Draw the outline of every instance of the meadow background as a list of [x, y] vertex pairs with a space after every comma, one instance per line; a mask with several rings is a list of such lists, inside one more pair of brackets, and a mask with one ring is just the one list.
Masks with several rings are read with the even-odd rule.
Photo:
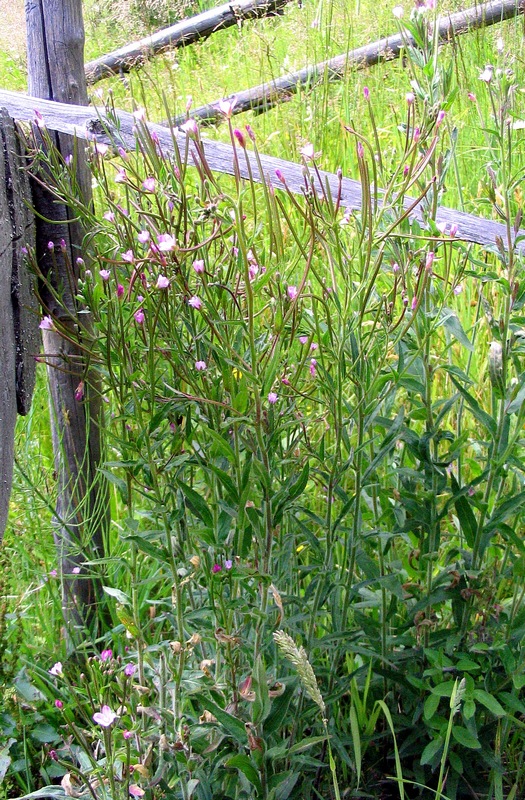
[[[402, 59], [305, 90], [264, 115], [246, 114], [195, 134], [233, 142], [239, 159], [246, 148], [305, 164], [304, 198], [195, 169], [185, 150], [166, 160], [138, 118], [141, 151], [129, 155], [90, 150], [97, 213], [75, 201], [68, 164], [54, 164], [56, 193], [74, 205], [88, 232], [79, 300], [92, 316], [90, 354], [107, 410], [105, 474], [111, 486], [107, 557], [90, 559], [89, 569], [102, 580], [100, 625], [64, 634], [61, 607], [61, 575], [52, 536], [55, 478], [43, 365], [30, 415], [18, 422], [12, 513], [0, 556], [0, 796], [199, 798], [487, 798], [517, 800], [525, 795], [524, 725], [525, 714], [523, 488], [525, 293], [515, 233], [521, 225], [524, 120], [523, 17], [458, 38], [453, 46], [438, 47], [428, 35], [436, 12], [405, 2], [402, 19], [392, 13], [396, 3], [310, 1], [290, 4], [281, 15], [218, 33], [203, 43], [157, 57], [141, 69], [93, 86], [95, 100], [159, 120], [209, 102], [411, 26], [421, 43]], [[165, 0], [85, 2], [86, 61], [204, 7]], [[508, 234], [492, 253], [483, 252], [433, 223], [439, 203], [504, 222]], [[363, 180], [363, 214], [308, 191], [308, 172], [321, 168]], [[25, 90], [24, 55], [17, 18], [0, 51], [1, 86]], [[428, 197], [426, 230], [403, 219], [401, 198], [420, 193]], [[390, 188], [385, 208], [376, 202], [375, 188]], [[439, 14], [466, 6], [442, 2]]]

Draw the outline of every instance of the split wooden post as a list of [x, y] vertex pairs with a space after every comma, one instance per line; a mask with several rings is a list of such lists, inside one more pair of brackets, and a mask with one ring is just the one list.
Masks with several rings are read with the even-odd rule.
[[0, 540], [1, 543], [7, 519], [13, 472], [14, 436], [17, 412], [23, 415], [29, 411], [35, 378], [35, 358], [39, 346], [37, 310], [31, 275], [24, 259], [24, 249], [34, 247], [34, 230], [33, 213], [29, 210], [30, 192], [28, 178], [23, 168], [25, 160], [15, 130], [14, 122], [4, 109], [0, 109], [0, 218], [2, 222], [0, 229], [0, 329], [2, 333], [0, 340]]
[[[99, 392], [88, 374], [81, 344], [86, 322], [81, 323], [75, 298], [79, 268], [77, 260], [83, 256], [82, 246], [83, 232], [78, 222], [70, 222], [70, 211], [55, 202], [48, 191], [36, 180], [33, 186], [33, 200], [38, 214], [36, 224], [36, 253], [40, 271], [53, 286], [51, 291], [43, 285], [41, 295], [45, 314], [50, 314], [68, 334], [67, 339], [53, 329], [44, 331], [44, 348], [49, 380], [52, 434], [58, 483], [58, 495], [55, 522], [55, 539], [62, 571], [64, 616], [71, 639], [71, 626], [82, 628], [94, 621], [97, 602], [97, 581], [90, 577], [93, 571], [86, 562], [103, 555], [104, 536], [108, 518], [107, 487], [100, 474], [102, 413]], [[26, 9], [29, 93], [37, 97], [81, 105], [88, 104], [84, 67], [84, 31], [81, 0], [26, 0]], [[75, 153], [77, 184], [87, 204], [91, 199], [91, 180], [82, 147], [78, 148], [72, 137], [53, 132], [49, 133], [64, 158]]]

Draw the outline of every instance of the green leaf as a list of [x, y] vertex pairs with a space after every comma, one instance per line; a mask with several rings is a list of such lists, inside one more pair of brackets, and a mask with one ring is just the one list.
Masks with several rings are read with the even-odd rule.
[[193, 514], [197, 517], [209, 528], [213, 528], [213, 516], [202, 496], [199, 494], [192, 488], [181, 481], [178, 481], [178, 485], [185, 496], [188, 506]]
[[125, 593], [119, 589], [113, 588], [114, 587], [103, 586], [102, 588], [104, 592], [110, 596], [114, 597], [121, 605], [131, 605], [131, 601]]
[[452, 381], [467, 403], [473, 415], [484, 428], [490, 433], [492, 437], [496, 437], [497, 428], [495, 420], [487, 412], [482, 409], [477, 401], [460, 383], [453, 375], [449, 375]]
[[130, 535], [121, 538], [126, 541], [131, 541], [135, 543], [138, 549], [156, 560], [166, 564], [167, 552], [166, 548], [155, 544], [149, 541], [141, 535]]
[[360, 734], [360, 730], [358, 722], [356, 709], [353, 702], [350, 709], [350, 724], [356, 774], [357, 782], [357, 787], [359, 787], [361, 776], [362, 756], [362, 752]]
[[525, 400], [525, 382], [519, 389], [511, 401], [510, 401], [505, 410], [508, 415], [519, 412]]
[[437, 685], [436, 687], [432, 687], [431, 690], [432, 694], [438, 697], [451, 697], [454, 686], [454, 681], [450, 680]]
[[424, 705], [424, 719], [428, 721], [432, 719], [436, 712], [440, 702], [440, 696], [436, 694], [430, 694], [426, 699]]
[[481, 745], [477, 738], [472, 734], [465, 728], [460, 726], [453, 726], [452, 731], [452, 735], [457, 742], [463, 746], [472, 749], [481, 749]]
[[226, 767], [235, 768], [242, 772], [250, 783], [254, 786], [259, 796], [262, 796], [262, 788], [259, 775], [250, 758], [244, 754], [239, 754], [232, 757], [226, 761]]
[[472, 697], [484, 706], [497, 717], [502, 717], [507, 715], [503, 707], [495, 697], [484, 690], [480, 689], [475, 689]]
[[448, 308], [443, 307], [440, 313], [440, 316], [438, 324], [443, 326], [449, 333], [452, 336], [469, 351], [473, 351], [474, 349], [472, 344], [465, 333], [458, 317], [454, 311]]
[[206, 696], [201, 694], [196, 694], [197, 698], [204, 708], [214, 715], [220, 724], [238, 741], [245, 745], [247, 744], [247, 736], [244, 723], [240, 720], [227, 712]]
[[55, 800], [62, 800], [67, 797], [67, 796], [61, 786], [48, 786], [20, 797], [16, 800], [31, 800], [39, 798], [51, 798]]
[[420, 762], [422, 766], [426, 765], [431, 763], [444, 745], [444, 740], [442, 737], [438, 737], [427, 744], [422, 753]]
[[463, 763], [461, 759], [455, 751], [451, 750], [448, 753], [448, 757], [451, 767], [459, 774], [463, 774]]
[[9, 754], [9, 750], [12, 744], [16, 742], [16, 739], [10, 738], [7, 743], [0, 751], [0, 786], [2, 782], [12, 761], [11, 757]]
[[516, 513], [525, 507], [525, 489], [516, 495], [500, 503], [494, 510], [490, 519], [484, 528], [484, 533], [492, 532], [512, 514]]
[[265, 721], [271, 710], [271, 702], [269, 696], [266, 671], [263, 664], [261, 656], [258, 656], [257, 660], [254, 666], [252, 677], [252, 687], [255, 694], [255, 699], [252, 705], [252, 720], [255, 725]]
[[469, 547], [473, 547], [477, 529], [477, 524], [476, 519], [470, 504], [465, 496], [466, 489], [462, 491], [454, 475], [451, 472], [451, 486], [453, 493], [454, 504], [462, 532]]
[[287, 749], [287, 753], [291, 755], [302, 752], [316, 744], [323, 742], [327, 739], [325, 735], [320, 736], [308, 737], [295, 744], [291, 747]]
[[40, 723], [31, 730], [31, 737], [40, 742], [45, 743], [54, 743], [61, 739], [60, 735], [57, 732], [51, 725], [44, 723]]

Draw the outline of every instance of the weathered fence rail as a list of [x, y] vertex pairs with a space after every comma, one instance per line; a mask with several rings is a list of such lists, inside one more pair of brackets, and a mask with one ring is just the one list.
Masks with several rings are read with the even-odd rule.
[[219, 30], [231, 27], [244, 21], [274, 14], [280, 11], [291, 0], [240, 0], [225, 4], [182, 21], [89, 62], [84, 66], [88, 83], [94, 83], [111, 75], [128, 72], [133, 68], [142, 64], [151, 56], [173, 48], [180, 48], [204, 39]]
[[[358, 48], [347, 53], [305, 68], [301, 70], [231, 95], [225, 99], [235, 103], [232, 113], [237, 114], [250, 110], [263, 112], [289, 99], [302, 88], [311, 88], [325, 79], [335, 81], [343, 79], [351, 69], [362, 69], [399, 58], [407, 42], [412, 43], [411, 35], [406, 32], [404, 34], [398, 33]], [[442, 17], [438, 22], [439, 38], [442, 43], [452, 43], [455, 37], [473, 30], [502, 22], [524, 12], [525, 0], [494, 0], [485, 4], [478, 4], [464, 11]], [[219, 109], [220, 99], [191, 111], [190, 116], [195, 119], [210, 124], [225, 120]], [[179, 116], [171, 119], [172, 124], [179, 126], [185, 121], [186, 116]]]
[[[136, 119], [132, 114], [122, 111], [116, 111], [118, 118], [118, 131], [102, 116], [98, 116], [94, 108], [56, 103], [0, 89], [0, 107], [5, 107], [10, 115], [16, 119], [31, 122], [35, 117], [35, 109], [40, 112], [50, 130], [77, 136], [82, 139], [93, 139], [110, 144], [119, 143], [128, 150], [136, 147]], [[261, 171], [254, 157], [250, 159], [250, 171], [246, 162], [250, 155], [248, 151], [242, 151], [239, 147], [238, 158], [241, 176], [249, 179], [250, 172], [257, 183], [269, 183], [277, 190], [287, 189], [300, 195], [304, 189], [303, 166], [265, 155], [260, 155]], [[507, 243], [507, 230], [504, 224], [446, 207], [439, 207], [436, 222], [459, 226], [458, 239], [474, 243], [486, 248], [493, 249], [498, 238]], [[340, 189], [342, 206], [361, 209], [362, 189], [358, 181], [343, 177], [340, 187], [338, 177], [334, 174], [319, 170], [319, 176], [312, 170], [313, 187], [321, 191], [320, 179], [325, 186], [329, 185], [332, 196], [336, 197]], [[233, 146], [203, 138], [202, 145], [207, 162], [212, 171], [234, 175]], [[149, 130], [155, 133], [165, 153], [173, 153], [175, 140], [182, 149], [186, 141], [186, 133], [153, 123], [148, 123]], [[422, 206], [414, 198], [404, 198], [405, 208], [410, 210], [410, 218], [424, 222]], [[198, 150], [194, 143], [189, 145], [194, 159], [199, 160]], [[520, 252], [525, 253], [525, 239], [516, 246]], [[106, 127], [107, 133], [97, 133], [102, 127]], [[519, 230], [519, 236], [525, 237], [525, 230]]]
[[2, 370], [0, 381], [0, 542], [6, 525], [12, 480], [14, 449], [14, 433], [17, 413], [26, 414], [29, 410], [35, 379], [35, 357], [39, 348], [38, 325], [38, 314], [31, 276], [24, 264], [23, 247], [34, 245], [35, 233], [33, 215], [29, 210], [30, 190], [26, 173], [21, 169], [23, 158], [13, 122], [5, 111], [0, 111], [0, 118], [0, 242], [0, 363]]

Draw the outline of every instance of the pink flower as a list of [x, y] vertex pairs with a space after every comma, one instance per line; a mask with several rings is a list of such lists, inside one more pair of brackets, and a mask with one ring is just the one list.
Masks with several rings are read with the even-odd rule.
[[275, 172], [275, 174], [278, 180], [284, 184], [286, 184], [286, 180], [285, 177], [280, 169], [276, 169]]
[[43, 116], [39, 110], [35, 109], [34, 110], [35, 116], [35, 120], [34, 121], [37, 126], [43, 128], [45, 127], [45, 121]]
[[156, 289], [164, 290], [169, 288], [170, 283], [169, 279], [165, 276], [161, 275], [159, 275], [156, 285]]
[[491, 83], [493, 79], [494, 69], [493, 65], [486, 65], [485, 68], [479, 76], [479, 79], [487, 84], [487, 85]]
[[202, 300], [197, 296], [192, 296], [188, 301], [188, 305], [197, 310], [199, 310], [202, 308], [203, 304]]
[[118, 153], [121, 159], [122, 158], [124, 160], [128, 160], [128, 154], [124, 148], [120, 146], [118, 148]]
[[295, 300], [298, 294], [297, 286], [293, 285], [289, 285], [287, 288], [287, 294], [289, 298], [291, 301]]
[[149, 231], [145, 230], [138, 232], [137, 238], [138, 240], [141, 244], [146, 244], [150, 239], [150, 235]]
[[133, 735], [131, 731], [128, 730], [124, 730], [123, 733], [123, 738], [126, 740], [130, 739], [132, 736]]
[[300, 336], [299, 337], [299, 341], [302, 345], [306, 345], [308, 341], [309, 337], [304, 335]]
[[116, 294], [119, 299], [123, 297], [125, 290], [123, 285], [122, 284], [118, 284]]
[[411, 303], [411, 310], [414, 311], [416, 310], [417, 306], [417, 296], [414, 296]]
[[103, 216], [103, 218], [112, 223], [114, 222], [115, 218], [114, 213], [111, 211], [107, 211]]
[[100, 661], [105, 662], [112, 659], [113, 654], [111, 649], [108, 648], [103, 650], [100, 655]]
[[152, 177], [148, 177], [150, 178], [145, 179], [142, 185], [143, 190], [147, 192], [154, 192], [156, 187], [156, 182], [154, 178]]
[[96, 154], [102, 156], [106, 155], [109, 149], [108, 145], [100, 142], [95, 141], [94, 145], [94, 149]]
[[134, 318], [135, 320], [138, 325], [142, 325], [144, 323], [145, 319], [145, 314], [142, 308], [139, 308], [134, 314]]
[[311, 377], [315, 377], [317, 373], [316, 366], [317, 366], [317, 362], [315, 358], [312, 358], [310, 362], [309, 370]]
[[83, 400], [84, 396], [84, 381], [80, 381], [75, 391], [74, 396], [76, 401], [79, 402]]
[[314, 342], [312, 342], [310, 346], [310, 350], [313, 351], [317, 350], [318, 348], [318, 344]]
[[205, 269], [205, 265], [204, 260], [195, 260], [193, 263], [193, 267], [194, 271], [198, 274], [200, 274], [204, 273]]
[[105, 269], [100, 269], [99, 274], [103, 281], [106, 282], [110, 280], [111, 274], [109, 270]]
[[62, 662], [56, 662], [53, 666], [53, 667], [48, 670], [49, 674], [50, 674], [54, 676], [62, 676], [63, 674], [63, 667]]
[[146, 117], [146, 113], [145, 109], [142, 107], [137, 109], [133, 112], [133, 114], [134, 118], [138, 121], [144, 121]]
[[72, 571], [73, 574], [79, 574], [81, 570], [82, 569], [78, 566], [77, 566], [73, 568]]
[[403, 16], [404, 12], [403, 7], [399, 6], [397, 6], [392, 9], [392, 13], [395, 18], [400, 20]]
[[176, 241], [174, 237], [168, 234], [161, 234], [157, 237], [158, 249], [161, 252], [168, 252], [173, 250], [176, 245]]
[[198, 371], [204, 371], [207, 369], [207, 365], [205, 361], [196, 361], [195, 364], [195, 369]]
[[56, 569], [51, 569], [53, 570], [50, 570], [48, 574], [49, 574], [50, 577], [56, 578], [58, 574]]
[[273, 391], [268, 394], [268, 402], [273, 405], [278, 402], [278, 395], [274, 392]]
[[364, 150], [363, 145], [361, 141], [357, 141], [357, 154], [359, 159], [363, 159], [364, 157]]
[[408, 92], [406, 95], [406, 101], [408, 105], [412, 105], [415, 101], [415, 96], [413, 92]]
[[363, 89], [363, 94], [365, 101], [369, 101], [370, 97], [370, 92], [368, 87], [366, 85]]
[[145, 793], [145, 792], [142, 788], [135, 784], [130, 784], [129, 787], [129, 794], [133, 797], [138, 798], [142, 797]]
[[439, 127], [443, 121], [446, 115], [446, 112], [442, 109], [441, 109], [438, 114], [436, 120], [436, 127]]
[[459, 284], [455, 286], [453, 291], [456, 296], [462, 293], [463, 289], [463, 285]]
[[243, 149], [246, 149], [246, 141], [243, 133], [237, 128], [233, 130], [233, 134], [235, 138]]
[[108, 705], [103, 705], [100, 712], [95, 712], [92, 717], [95, 723], [105, 728], [110, 727], [117, 718], [117, 714], [111, 710]]
[[125, 667], [124, 670], [124, 674], [129, 677], [133, 676], [135, 674], [136, 670], [136, 665], [132, 663], [128, 663]]
[[476, 101], [476, 97], [474, 93], [470, 92], [467, 94], [467, 98], [472, 102], [474, 102]]
[[218, 573], [223, 570], [222, 569], [221, 565], [220, 565], [216, 563], [216, 564], [213, 565], [212, 569], [212, 573], [216, 574], [217, 573]]
[[43, 330], [55, 330], [55, 326], [53, 320], [50, 316], [44, 316], [39, 325], [39, 328]]
[[122, 167], [117, 173], [114, 179], [116, 183], [123, 183], [127, 181], [127, 175], [126, 170]]
[[232, 560], [229, 560], [229, 559], [224, 562], [225, 569], [228, 570], [232, 569], [233, 564]]
[[394, 273], [395, 274], [399, 272], [400, 268], [399, 264], [397, 262], [393, 262], [395, 263], [392, 266], [392, 270]]
[[236, 104], [236, 98], [232, 97], [231, 99], [224, 99], [218, 102], [218, 107], [221, 113], [228, 119], [230, 119], [233, 113], [233, 110]]
[[432, 273], [432, 268], [435, 257], [435, 253], [431, 251], [427, 254], [425, 264], [425, 269], [427, 273]]
[[314, 147], [312, 143], [308, 143], [299, 151], [305, 160], [313, 160], [315, 156]]
[[421, 128], [417, 127], [414, 129], [413, 140], [416, 144], [419, 141], [421, 133], [420, 134], [420, 129]]
[[185, 133], [191, 138], [197, 138], [199, 130], [196, 121], [191, 118], [184, 123], [184, 124], [179, 127]]
[[121, 256], [122, 260], [129, 263], [133, 263], [134, 261], [134, 255], [132, 250], [131, 249], [121, 254]]
[[56, 699], [54, 702], [56, 708], [58, 709], [62, 709], [63, 707], [63, 703], [60, 699]]
[[256, 141], [256, 137], [254, 132], [250, 125], [248, 124], [244, 126], [250, 138], [254, 143]]
[[49, 249], [47, 250], [54, 251], [55, 246], [54, 242], [50, 241], [47, 243], [47, 247]]

